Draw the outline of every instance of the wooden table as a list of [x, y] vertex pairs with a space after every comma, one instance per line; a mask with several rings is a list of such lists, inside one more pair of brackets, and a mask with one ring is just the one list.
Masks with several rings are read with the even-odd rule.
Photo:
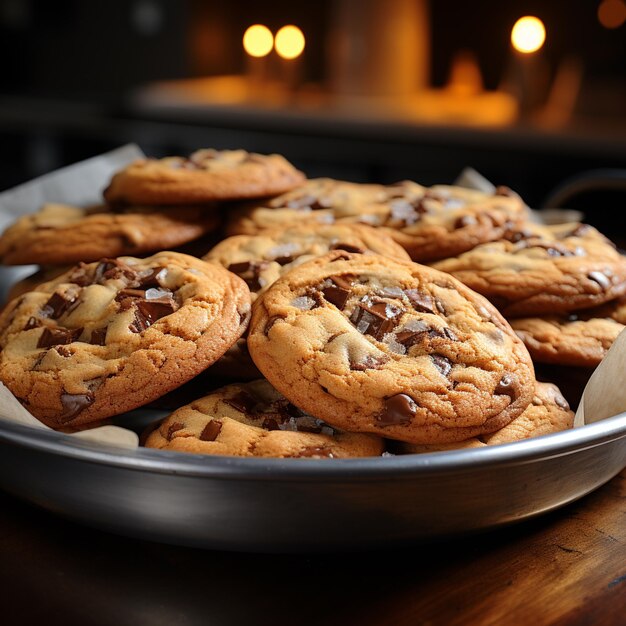
[[2, 624], [58, 623], [69, 624], [175, 626], [193, 624], [227, 625], [252, 624], [395, 626], [408, 625], [527, 624], [626, 625], [626, 470], [608, 484], [582, 500], [549, 515], [502, 530], [426, 546], [408, 547], [402, 551], [296, 556], [240, 554], [192, 550], [132, 540], [84, 528], [27, 505], [7, 495], [0, 493], [0, 588], [2, 592]]

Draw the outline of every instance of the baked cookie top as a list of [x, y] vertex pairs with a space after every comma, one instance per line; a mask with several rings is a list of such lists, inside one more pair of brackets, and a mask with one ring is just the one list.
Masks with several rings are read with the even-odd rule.
[[563, 313], [594, 306], [618, 297], [626, 292], [626, 257], [620, 255], [611, 242], [589, 225], [573, 223], [553, 226], [526, 225], [523, 229], [510, 233], [511, 240], [483, 244], [457, 257], [444, 260], [433, 264], [436, 269], [450, 273], [476, 291], [486, 296], [508, 317]]
[[346, 431], [369, 432], [414, 443], [450, 442], [497, 430], [519, 415], [528, 406], [534, 391], [534, 371], [527, 350], [504, 319], [489, 302], [448, 275], [414, 263], [395, 261], [385, 257], [336, 251], [299, 266], [278, 280], [255, 302], [248, 340], [249, 352], [260, 371], [283, 394], [305, 411]]
[[527, 209], [518, 195], [503, 187], [499, 188], [494, 195], [459, 187], [440, 185], [428, 188], [408, 180], [394, 185], [365, 185], [329, 179], [313, 179], [296, 190], [269, 200], [243, 207], [233, 213], [228, 228], [229, 234], [257, 234], [266, 229], [294, 223], [327, 224], [332, 223], [363, 223], [385, 229], [390, 236], [403, 246], [414, 260], [433, 260], [461, 253], [483, 242], [501, 238], [509, 229], [520, 224], [526, 216]]
[[156, 204], [160, 205], [193, 204], [224, 200], [255, 198], [283, 193], [303, 183], [305, 179], [304, 175], [293, 167], [285, 158], [277, 154], [263, 155], [240, 150], [225, 150], [201, 149], [184, 158], [177, 156], [158, 159], [143, 159], [135, 161], [114, 175], [104, 194], [105, 199], [111, 204]]
[[228, 385], [179, 409], [163, 421], [146, 439], [146, 447], [202, 454], [260, 457], [313, 458], [343, 458], [381, 455], [384, 449], [383, 439], [372, 435], [342, 432], [320, 420], [304, 413], [280, 394], [265, 379], [251, 382]]
[[207, 261], [216, 262], [242, 277], [247, 283], [254, 298], [280, 277], [298, 265], [335, 249], [363, 253], [372, 252], [400, 260], [410, 260], [406, 252], [385, 233], [371, 227], [356, 224], [346, 225], [316, 225], [303, 224], [265, 231], [258, 235], [242, 235], [230, 237], [217, 244], [203, 259]]
[[600, 363], [617, 337], [626, 326], [609, 317], [590, 317], [581, 310], [580, 315], [533, 317], [510, 320], [511, 326], [526, 345], [533, 360], [537, 362], [586, 367], [594, 367]]
[[400, 444], [400, 451], [404, 453], [420, 453], [459, 449], [474, 448], [509, 443], [558, 432], [572, 428], [574, 421], [574, 413], [556, 385], [549, 383], [537, 382], [534, 396], [531, 403], [523, 413], [509, 424], [496, 432], [471, 438], [457, 443], [441, 445], [422, 445]]
[[179, 246], [217, 228], [219, 221], [217, 214], [198, 207], [182, 207], [166, 212], [150, 207], [131, 207], [115, 210], [103, 205], [85, 209], [61, 204], [45, 204], [39, 212], [21, 217], [0, 236], [0, 262], [10, 265], [30, 264], [51, 265], [73, 264], [80, 261], [89, 262], [105, 257], [147, 253]]
[[11, 302], [0, 316], [0, 379], [34, 416], [53, 428], [71, 428], [108, 417], [145, 404], [192, 378], [220, 357], [242, 334], [248, 323], [250, 307], [249, 290], [240, 278], [220, 267], [175, 252], [162, 252], [146, 259], [125, 257], [81, 265]]

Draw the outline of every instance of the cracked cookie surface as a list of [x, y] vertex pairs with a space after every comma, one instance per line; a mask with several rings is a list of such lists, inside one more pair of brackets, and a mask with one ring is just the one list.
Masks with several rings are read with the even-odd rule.
[[502, 428], [526, 409], [534, 392], [534, 372], [528, 352], [505, 320], [489, 302], [448, 275], [414, 263], [395, 261], [381, 256], [353, 254], [337, 251], [301, 265], [277, 281], [255, 302], [248, 340], [249, 352], [261, 372], [285, 396], [309, 413], [347, 431], [368, 432], [413, 443], [425, 443], [457, 441]]
[[163, 421], [146, 439], [146, 447], [201, 454], [261, 457], [302, 458], [343, 458], [381, 455], [384, 449], [383, 439], [372, 435], [342, 432], [322, 421], [304, 413], [282, 396], [265, 379], [251, 382], [228, 385], [179, 409]]
[[61, 204], [45, 204], [39, 212], [21, 217], [0, 236], [0, 262], [10, 265], [30, 264], [51, 265], [65, 265], [80, 262], [92, 262], [104, 257], [113, 257], [149, 253], [182, 245], [216, 229], [220, 223], [217, 214], [198, 207], [181, 207], [167, 212], [151, 207], [133, 207], [114, 211], [104, 205], [85, 209]]
[[626, 293], [626, 260], [605, 237], [589, 225], [572, 223], [553, 226], [528, 225], [523, 229], [511, 234], [512, 240], [483, 244], [457, 257], [444, 260], [433, 264], [435, 268], [451, 274], [474, 290], [488, 297], [506, 317], [565, 313], [598, 305], [616, 298]]
[[242, 235], [230, 237], [217, 244], [203, 259], [207, 261], [218, 263], [243, 278], [247, 283], [254, 298], [270, 286], [278, 278], [304, 262], [334, 250], [365, 253], [372, 252], [400, 260], [410, 260], [408, 254], [384, 232], [364, 225], [321, 225], [312, 227], [306, 224], [271, 230], [252, 236]]
[[400, 451], [404, 453], [420, 453], [459, 449], [476, 448], [514, 442], [571, 429], [574, 422], [574, 413], [556, 385], [549, 383], [537, 382], [534, 396], [531, 403], [523, 413], [509, 424], [496, 432], [453, 444], [438, 445], [422, 445], [400, 444]]
[[263, 155], [240, 150], [225, 150], [203, 149], [192, 153], [188, 158], [175, 156], [158, 159], [143, 159], [135, 161], [114, 175], [104, 194], [105, 199], [111, 204], [152, 204], [159, 205], [192, 204], [226, 200], [256, 198], [283, 193], [303, 183], [305, 179], [304, 175], [296, 169], [283, 157], [277, 154]]
[[519, 197], [506, 188], [500, 187], [494, 195], [459, 187], [439, 185], [428, 188], [410, 181], [389, 185], [358, 184], [330, 179], [315, 179], [308, 181], [298, 189], [275, 198], [242, 208], [233, 212], [228, 228], [229, 234], [257, 234], [269, 228], [296, 223], [320, 224], [341, 223], [363, 223], [383, 230], [407, 251], [414, 261], [429, 261], [459, 254], [482, 243], [499, 239], [511, 228], [521, 223], [526, 217], [527, 209]]
[[81, 265], [9, 303], [0, 317], [0, 379], [33, 415], [53, 428], [71, 428], [106, 418], [145, 404], [189, 380], [212, 364], [238, 339], [247, 327], [250, 308], [249, 290], [240, 278], [224, 269], [183, 254], [164, 251], [146, 259], [124, 257]]

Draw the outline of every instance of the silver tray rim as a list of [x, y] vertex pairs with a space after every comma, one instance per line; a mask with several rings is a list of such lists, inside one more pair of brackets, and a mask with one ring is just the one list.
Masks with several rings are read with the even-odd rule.
[[0, 419], [0, 441], [17, 446], [80, 461], [140, 471], [215, 479], [248, 480], [351, 480], [387, 480], [393, 477], [409, 477], [415, 474], [440, 474], [537, 462], [556, 457], [565, 456], [622, 439], [626, 440], [626, 412], [618, 415], [566, 431], [506, 444], [481, 448], [381, 457], [365, 457], [349, 459], [294, 459], [237, 457], [183, 453], [142, 448], [130, 449], [74, 438], [62, 433], [35, 428]]

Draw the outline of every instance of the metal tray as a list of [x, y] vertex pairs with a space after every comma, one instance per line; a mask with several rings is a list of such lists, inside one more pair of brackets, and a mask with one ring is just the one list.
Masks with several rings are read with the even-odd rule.
[[0, 487], [46, 509], [97, 528], [149, 540], [213, 549], [265, 552], [299, 552], [391, 547], [487, 529], [533, 517], [578, 499], [613, 478], [626, 464], [626, 413], [581, 428], [516, 443], [487, 448], [392, 457], [337, 460], [264, 459], [202, 456], [143, 449], [127, 450], [88, 443], [64, 435], [0, 421]]

